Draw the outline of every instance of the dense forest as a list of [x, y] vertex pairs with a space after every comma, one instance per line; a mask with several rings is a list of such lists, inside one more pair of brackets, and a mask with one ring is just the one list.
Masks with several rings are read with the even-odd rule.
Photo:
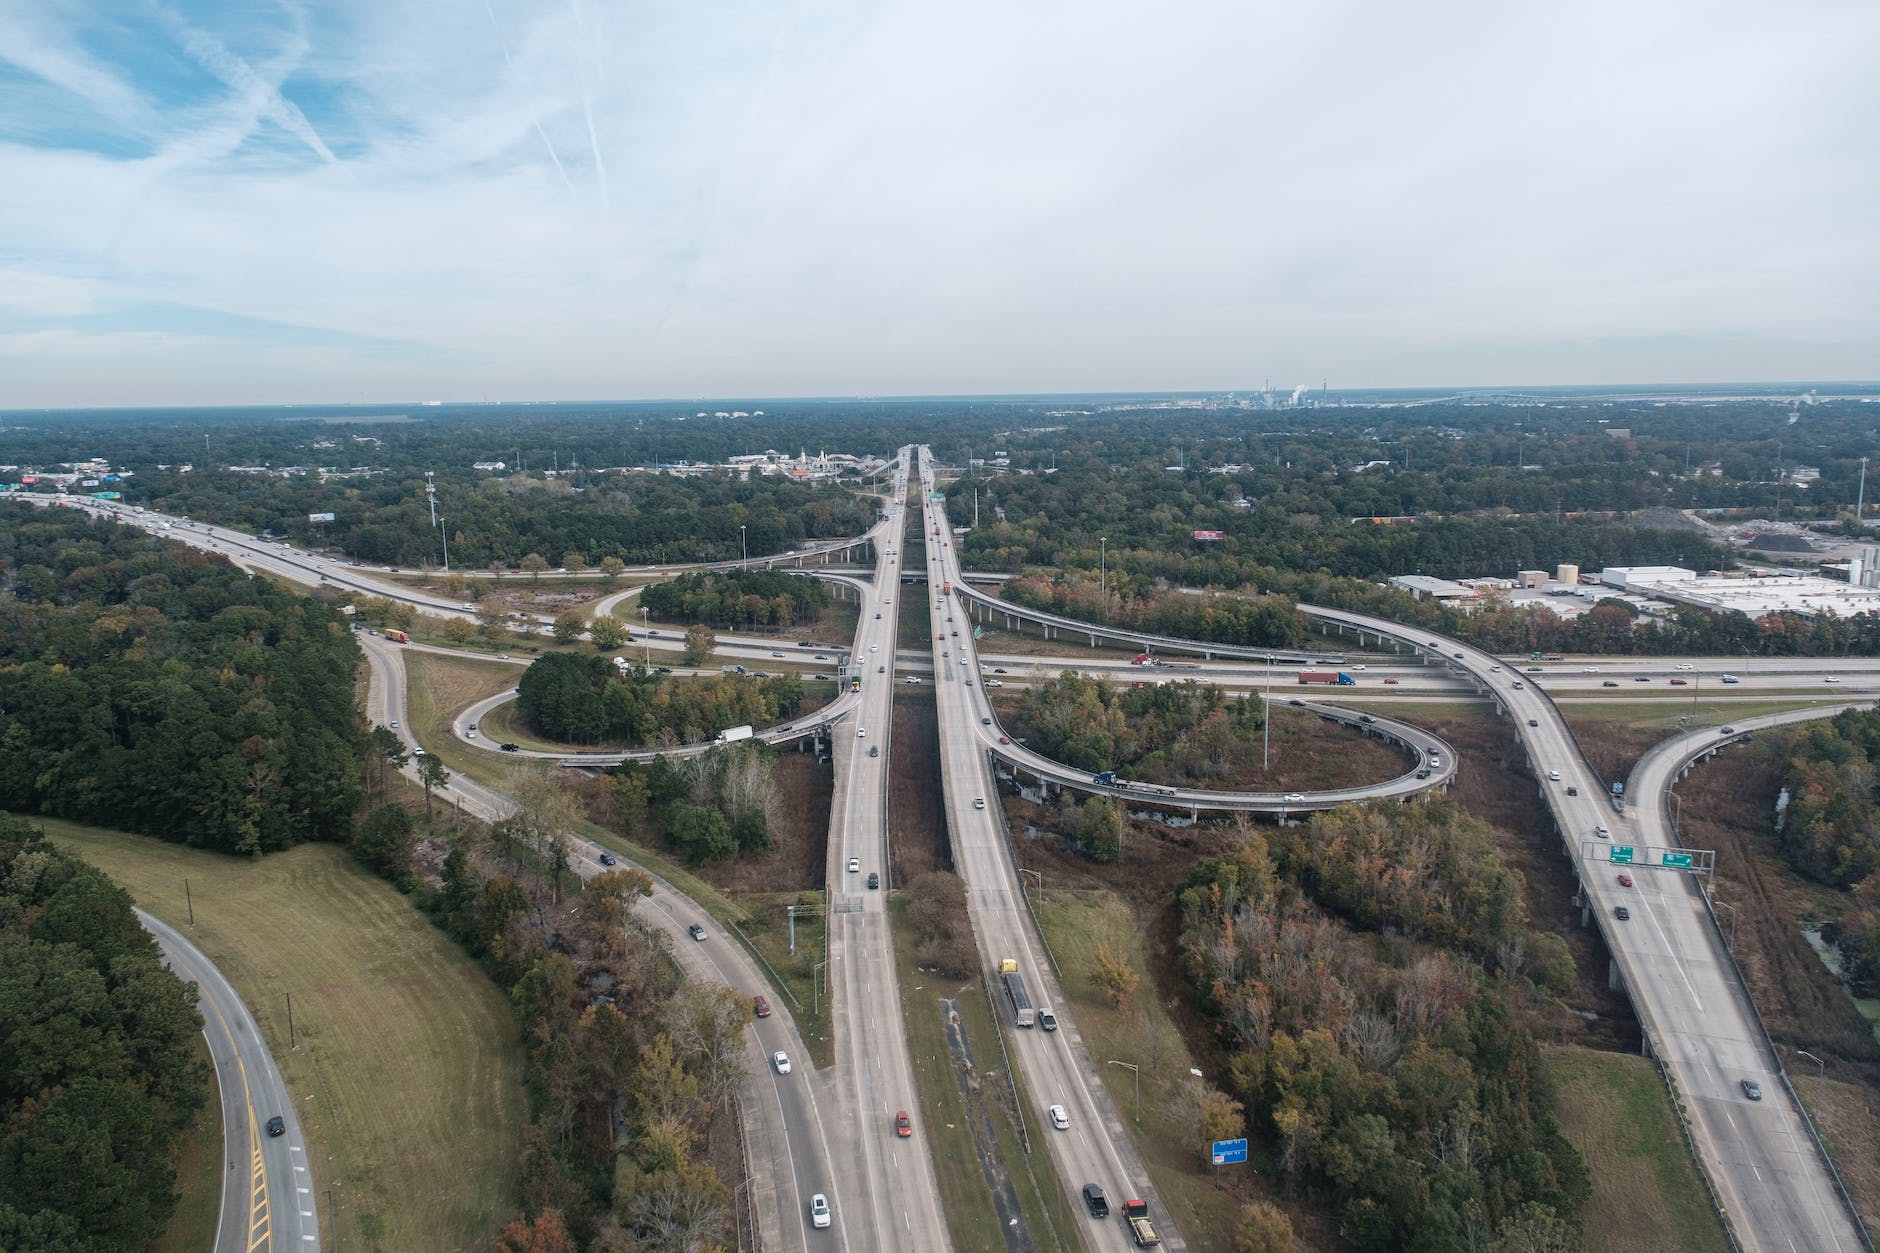
[[767, 726], [797, 713], [804, 701], [802, 682], [793, 676], [761, 677], [738, 675], [695, 677], [663, 675], [637, 664], [623, 671], [604, 657], [588, 654], [550, 653], [533, 662], [518, 683], [517, 706], [526, 725], [540, 735], [563, 743], [589, 744], [607, 743], [626, 747], [671, 746], [702, 741], [727, 728], [739, 725]]
[[518, 1163], [521, 1215], [496, 1236], [494, 1247], [519, 1253], [618, 1253], [638, 1249], [712, 1249], [730, 1240], [734, 1196], [710, 1165], [714, 1141], [733, 1132], [725, 1113], [744, 1074], [744, 1033], [750, 1017], [749, 999], [718, 983], [683, 981], [659, 937], [635, 916], [633, 905], [652, 890], [646, 875], [625, 868], [601, 871], [567, 891], [567, 850], [581, 821], [580, 804], [563, 785], [541, 778], [516, 789], [517, 810], [480, 837], [443, 837], [441, 867], [418, 891], [418, 904], [488, 970], [514, 1006], [526, 1056], [530, 1117]]
[[155, 941], [138, 925], [129, 896], [102, 873], [41, 840], [30, 823], [0, 813], [0, 1247], [12, 1253], [112, 1253], [149, 1247], [162, 1232], [177, 1202], [170, 1154], [209, 1092], [209, 1070], [195, 1055], [202, 1026], [194, 988], [163, 968]]
[[787, 627], [814, 619], [832, 603], [830, 584], [807, 576], [764, 570], [734, 571], [689, 573], [647, 586], [641, 594], [641, 606], [660, 621], [708, 624], [719, 627]]
[[1180, 958], [1225, 1048], [1234, 1090], [1283, 1187], [1340, 1212], [1343, 1236], [1359, 1249], [1559, 1248], [1577, 1245], [1578, 1212], [1591, 1191], [1587, 1167], [1557, 1126], [1550, 1086], [1533, 1040], [1516, 1015], [1526, 986], [1556, 992], [1572, 984], [1574, 965], [1562, 941], [1527, 929], [1517, 876], [1492, 855], [1484, 827], [1444, 799], [1414, 806], [1340, 809], [1264, 836], [1250, 830], [1235, 851], [1196, 864], [1181, 889]]
[[1265, 705], [1256, 697], [1231, 698], [1219, 686], [1191, 681], [1154, 683], [1138, 688], [1068, 672], [1027, 690], [1017, 726], [1029, 748], [1073, 767], [1094, 771], [1112, 770], [1138, 781], [1191, 786], [1227, 778], [1258, 759], [1257, 736], [1264, 724]]
[[1838, 947], [1855, 994], [1868, 997], [1880, 996], [1880, 783], [1876, 763], [1880, 763], [1880, 711], [1848, 710], [1825, 722], [1812, 722], [1796, 736], [1783, 769], [1783, 786], [1788, 801], [1776, 818], [1775, 841], [1783, 857], [1795, 869], [1815, 881], [1848, 890], [1848, 904], [1841, 917], [1823, 930]]
[[360, 733], [352, 700], [358, 650], [343, 617], [333, 609], [251, 577], [222, 558], [150, 536], [132, 527], [0, 505], [0, 807], [99, 823], [227, 852], [258, 853], [306, 840], [345, 840], [359, 793]]

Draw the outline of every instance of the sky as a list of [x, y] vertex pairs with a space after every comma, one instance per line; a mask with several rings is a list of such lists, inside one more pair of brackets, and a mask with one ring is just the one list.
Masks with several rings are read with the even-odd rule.
[[1880, 5], [1869, 0], [1346, 3], [1339, 0], [830, 1], [391, 0], [0, 0], [0, 407], [380, 401], [932, 394], [1333, 387], [1880, 379]]

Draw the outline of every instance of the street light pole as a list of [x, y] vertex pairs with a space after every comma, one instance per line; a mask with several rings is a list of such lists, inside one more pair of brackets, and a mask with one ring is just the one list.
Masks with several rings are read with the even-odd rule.
[[746, 524], [740, 524], [741, 561], [748, 563], [748, 549], [746, 545]]
[[1727, 902], [1716, 900], [1713, 896], [1712, 905], [1730, 909], [1732, 916], [1732, 925], [1729, 940], [1729, 948], [1734, 951], [1737, 918], [1738, 916], [1736, 907]]
[[1107, 599], [1107, 537], [1100, 537], [1100, 598], [1102, 605], [1103, 617], [1107, 621], [1108, 612]]
[[1263, 728], [1262, 767], [1263, 773], [1268, 770], [1270, 761], [1270, 724], [1271, 706], [1270, 689], [1273, 659], [1270, 653], [1266, 659], [1265, 682], [1263, 697]]
[[1818, 1068], [1818, 1078], [1825, 1079], [1825, 1063], [1818, 1057], [1804, 1050], [1797, 1050], [1799, 1056], [1807, 1058], [1817, 1064]]
[[[1042, 896], [1042, 877], [1041, 872], [1023, 867], [1019, 867], [1021, 875], [1031, 875], [1037, 882], [1037, 890]], [[1021, 878], [1021, 884], [1024, 882]]]
[[1134, 1077], [1134, 1100], [1135, 1106], [1134, 1121], [1140, 1125], [1140, 1079], [1138, 1066], [1132, 1063], [1115, 1060], [1108, 1060], [1107, 1064], [1129, 1069]]
[[650, 611], [643, 603], [640, 609], [643, 622], [643, 666], [650, 668], [650, 640], [648, 623]]

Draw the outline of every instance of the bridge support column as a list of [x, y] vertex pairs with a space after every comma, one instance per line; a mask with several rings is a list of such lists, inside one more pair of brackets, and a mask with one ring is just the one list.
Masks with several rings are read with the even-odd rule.
[[1096, 648], [1097, 638], [1094, 633], [1088, 635], [1089, 647]]
[[1610, 990], [1623, 990], [1623, 979], [1616, 959], [1609, 959], [1608, 986]]

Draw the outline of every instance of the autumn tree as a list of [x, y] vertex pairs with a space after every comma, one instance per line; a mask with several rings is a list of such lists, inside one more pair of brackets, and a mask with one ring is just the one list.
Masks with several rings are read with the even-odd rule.
[[705, 665], [716, 648], [717, 638], [710, 628], [703, 623], [695, 623], [685, 631], [683, 656], [685, 665], [696, 668]]
[[599, 614], [587, 626], [589, 639], [597, 651], [610, 652], [618, 648], [628, 640], [628, 630], [618, 618], [608, 614]]
[[452, 617], [444, 620], [439, 629], [443, 637], [449, 642], [459, 647], [467, 646], [475, 636], [476, 628], [469, 620], [459, 617]]
[[1120, 1008], [1130, 1000], [1140, 981], [1140, 976], [1126, 956], [1106, 941], [1100, 945], [1093, 956], [1092, 980], [1109, 999], [1113, 1007]]
[[588, 627], [585, 615], [578, 609], [571, 608], [557, 615], [552, 624], [553, 635], [557, 642], [564, 644], [574, 644]]
[[1296, 1246], [1291, 1222], [1286, 1213], [1270, 1202], [1256, 1201], [1243, 1206], [1239, 1212], [1233, 1233], [1234, 1253], [1294, 1253]]
[[539, 581], [540, 574], [548, 568], [548, 561], [538, 553], [532, 552], [525, 555], [518, 563], [518, 568], [531, 576], [531, 581]]

